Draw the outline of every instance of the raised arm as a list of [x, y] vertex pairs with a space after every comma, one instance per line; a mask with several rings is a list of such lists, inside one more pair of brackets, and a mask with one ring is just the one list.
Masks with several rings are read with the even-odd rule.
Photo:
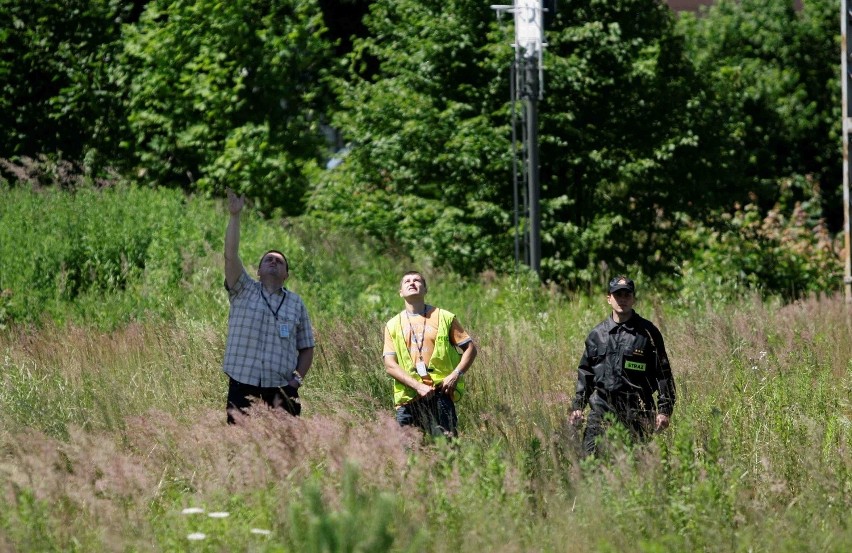
[[225, 278], [228, 288], [233, 288], [239, 279], [244, 269], [239, 254], [240, 230], [240, 215], [245, 202], [245, 197], [236, 195], [232, 190], [227, 189], [228, 201], [228, 209], [230, 216], [225, 235], [225, 247], [224, 251], [225, 261]]

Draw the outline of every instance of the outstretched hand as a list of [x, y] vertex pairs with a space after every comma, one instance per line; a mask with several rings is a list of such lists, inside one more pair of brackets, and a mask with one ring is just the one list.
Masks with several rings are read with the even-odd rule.
[[228, 210], [230, 214], [234, 215], [238, 215], [242, 210], [245, 204], [245, 195], [237, 196], [231, 188], [226, 189], [228, 200]]

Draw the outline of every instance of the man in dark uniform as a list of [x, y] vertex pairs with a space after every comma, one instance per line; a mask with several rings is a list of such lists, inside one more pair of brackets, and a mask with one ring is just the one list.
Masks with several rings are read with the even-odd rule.
[[574, 426], [583, 422], [586, 403], [591, 407], [583, 440], [584, 451], [587, 455], [595, 453], [599, 442], [606, 432], [607, 419], [613, 418], [626, 427], [633, 438], [640, 440], [648, 438], [653, 431], [661, 431], [668, 427], [675, 402], [675, 385], [662, 335], [655, 325], [638, 315], [633, 309], [635, 301], [635, 284], [629, 277], [618, 275], [609, 282], [607, 300], [612, 309], [612, 315], [593, 329], [586, 339], [584, 351], [578, 369], [578, 379], [569, 422]]

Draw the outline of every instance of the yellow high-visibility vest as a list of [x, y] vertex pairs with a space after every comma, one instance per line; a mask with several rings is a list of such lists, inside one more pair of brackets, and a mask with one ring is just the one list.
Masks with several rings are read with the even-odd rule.
[[[448, 311], [437, 308], [439, 316], [439, 321], [434, 350], [429, 362], [430, 376], [436, 385], [443, 381], [457, 366], [461, 358], [460, 354], [450, 341], [450, 328], [455, 315]], [[402, 313], [388, 321], [386, 326], [394, 344], [398, 365], [416, 379], [420, 379], [409, 351], [402, 328]], [[419, 396], [415, 390], [394, 380], [394, 405], [398, 406], [409, 402]], [[463, 394], [464, 386], [463, 380], [459, 379], [455, 388], [454, 401], [458, 401]]]

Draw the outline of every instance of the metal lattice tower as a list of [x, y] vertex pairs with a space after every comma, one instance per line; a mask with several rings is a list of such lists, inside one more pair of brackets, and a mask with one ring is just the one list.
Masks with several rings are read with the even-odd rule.
[[[542, 56], [545, 45], [543, 38], [544, 9], [541, 0], [515, 0], [514, 5], [492, 5], [499, 15], [503, 13], [512, 13], [514, 17], [515, 39], [514, 45], [515, 55], [511, 70], [511, 94], [512, 112], [514, 185], [515, 225], [515, 260], [517, 265], [522, 254], [519, 242], [520, 216], [524, 215], [527, 220], [524, 231], [524, 261], [539, 275], [541, 264], [541, 247], [540, 228], [541, 224], [538, 140], [537, 103], [543, 96], [543, 77]], [[522, 142], [520, 176], [518, 169], [517, 127], [521, 128]], [[519, 205], [519, 190], [524, 190], [522, 211]], [[519, 100], [523, 106], [520, 115], [514, 110]], [[526, 183], [526, 188], [521, 188], [521, 179]]]

